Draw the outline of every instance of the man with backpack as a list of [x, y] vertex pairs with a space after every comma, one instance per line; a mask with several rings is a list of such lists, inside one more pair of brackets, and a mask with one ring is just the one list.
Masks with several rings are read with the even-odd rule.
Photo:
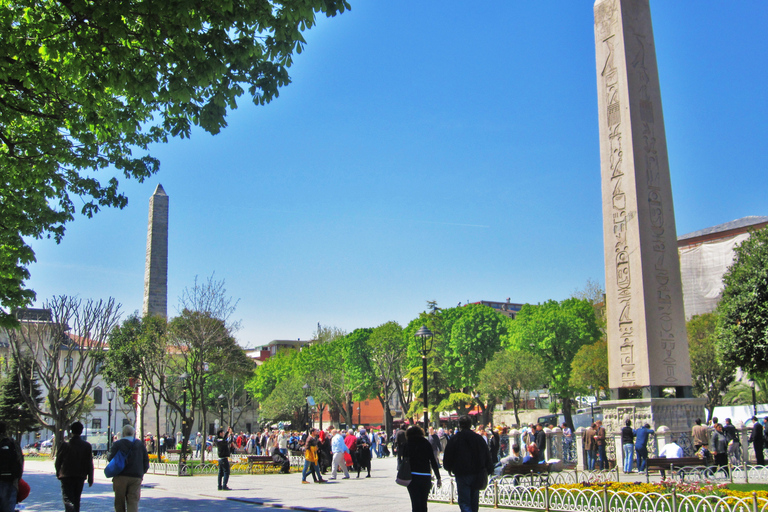
[[149, 463], [148, 454], [143, 443], [135, 439], [135, 428], [130, 425], [123, 425], [122, 430], [122, 438], [113, 444], [108, 457], [109, 462], [120, 452], [125, 456], [124, 468], [113, 479], [113, 488], [115, 495], [115, 512], [137, 512], [141, 485], [144, 474], [149, 470]]
[[83, 431], [83, 424], [75, 421], [70, 427], [70, 438], [68, 442], [62, 443], [57, 452], [55, 463], [56, 476], [60, 481], [65, 510], [67, 512], [80, 512], [80, 501], [84, 483], [87, 479], [89, 487], [93, 485], [94, 477], [93, 455], [91, 444], [81, 439], [81, 435]]
[[19, 481], [23, 473], [24, 459], [20, 445], [13, 439], [7, 436], [7, 427], [5, 422], [0, 421], [0, 512], [12, 512], [16, 509]]

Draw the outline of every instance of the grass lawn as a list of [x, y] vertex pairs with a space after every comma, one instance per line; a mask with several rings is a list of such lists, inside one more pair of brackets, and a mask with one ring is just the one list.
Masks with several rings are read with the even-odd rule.
[[728, 489], [745, 492], [758, 491], [768, 491], [768, 484], [743, 484], [729, 483], [727, 486]]

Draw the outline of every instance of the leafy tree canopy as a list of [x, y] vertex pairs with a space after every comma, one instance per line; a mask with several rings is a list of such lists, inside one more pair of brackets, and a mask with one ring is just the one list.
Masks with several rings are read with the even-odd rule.
[[575, 355], [571, 364], [571, 374], [569, 383], [575, 393], [582, 394], [598, 394], [600, 390], [607, 390], [609, 385], [607, 346], [607, 341], [603, 339], [595, 343], [582, 346]]
[[720, 355], [725, 363], [740, 367], [750, 374], [768, 372], [768, 293], [768, 227], [754, 232], [735, 249], [735, 261], [724, 276], [724, 290], [717, 309], [719, 316], [718, 326], [719, 334], [718, 338]]
[[[119, 191], [117, 175], [141, 181], [159, 170], [159, 161], [148, 154], [149, 145], [175, 136], [189, 137], [193, 125], [215, 134], [225, 127], [227, 110], [237, 108], [237, 98], [246, 93], [260, 106], [278, 96], [278, 89], [290, 83], [288, 72], [294, 52], [301, 53], [305, 41], [301, 32], [314, 26], [316, 12], [331, 17], [351, 8], [346, 0], [220, 0], [194, 1], [134, 0], [97, 2], [60, 0], [2, 0], [0, 11], [0, 188], [0, 305], [10, 308], [25, 306], [34, 299], [34, 292], [23, 287], [29, 276], [27, 266], [36, 259], [24, 237], [62, 239], [66, 223], [73, 220], [76, 202], [82, 201], [81, 213], [90, 217], [103, 207], [125, 207], [128, 199]], [[97, 171], [112, 167], [108, 180], [96, 177]], [[12, 318], [0, 310], [0, 320], [13, 324]]]
[[550, 376], [550, 391], [558, 395], [562, 401], [564, 415], [568, 424], [572, 426], [570, 398], [576, 395], [570, 384], [572, 362], [576, 354], [582, 346], [595, 343], [601, 336], [593, 306], [588, 300], [571, 298], [560, 302], [551, 300], [539, 305], [524, 305], [510, 326], [510, 331], [504, 342], [506, 346], [520, 350], [527, 350], [539, 357]]
[[725, 364], [717, 358], [717, 340], [716, 336], [717, 322], [716, 312], [693, 316], [687, 323], [686, 327], [688, 338], [694, 392], [707, 399], [705, 406], [708, 412], [708, 419], [712, 417], [714, 408], [722, 404], [722, 397], [735, 378], [735, 367]]

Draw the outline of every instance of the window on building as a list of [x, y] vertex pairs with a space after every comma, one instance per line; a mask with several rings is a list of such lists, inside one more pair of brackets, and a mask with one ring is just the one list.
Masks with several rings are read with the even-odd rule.
[[101, 387], [96, 387], [93, 392], [93, 397], [95, 406], [96, 405], [101, 405], [103, 402], [102, 394], [103, 396], [103, 391]]
[[100, 418], [93, 418], [91, 428], [94, 430], [100, 430], [101, 428], [102, 422]]
[[122, 421], [122, 426], [124, 426], [130, 424], [130, 420], [127, 418], [123, 418]]
[[73, 358], [70, 356], [65, 359], [65, 365], [64, 372], [68, 374], [73, 372]]

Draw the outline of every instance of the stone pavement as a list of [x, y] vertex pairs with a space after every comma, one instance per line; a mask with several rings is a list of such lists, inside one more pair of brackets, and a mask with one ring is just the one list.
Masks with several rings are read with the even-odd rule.
[[[167, 476], [147, 474], [144, 479], [139, 510], [157, 512], [209, 511], [225, 506], [227, 511], [274, 511], [274, 507], [317, 512], [386, 512], [410, 510], [410, 501], [407, 490], [395, 483], [395, 457], [372, 460], [372, 477], [356, 479], [354, 472], [349, 480], [338, 480], [323, 484], [301, 484], [301, 473], [262, 475], [232, 475], [229, 484], [231, 491], [217, 491], [216, 475], [205, 475], [190, 477]], [[24, 479], [30, 483], [32, 490], [30, 496], [23, 504], [27, 511], [51, 511], [63, 509], [59, 484], [54, 475], [53, 461], [26, 461]], [[101, 512], [114, 510], [111, 481], [104, 477], [103, 470], [97, 469], [93, 487], [85, 486], [81, 506], [82, 512]], [[458, 512], [458, 505], [429, 503], [429, 512]], [[442, 473], [444, 479], [448, 474]]]

